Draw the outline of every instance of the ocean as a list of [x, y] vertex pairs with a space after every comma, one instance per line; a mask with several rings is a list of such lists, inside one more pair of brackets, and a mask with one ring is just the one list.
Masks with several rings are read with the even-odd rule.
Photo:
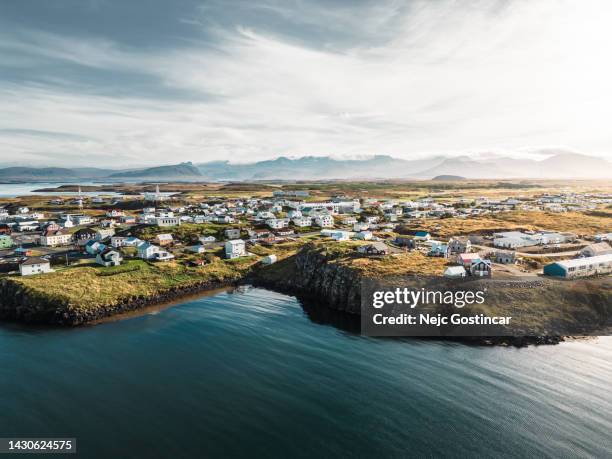
[[72, 329], [29, 327], [13, 324], [0, 324], [0, 437], [76, 437], [79, 457], [105, 458], [262, 457], [551, 457], [611, 457], [612, 449], [612, 338], [606, 338], [527, 348], [477, 347], [448, 342], [359, 337], [356, 319], [300, 302], [295, 298], [255, 287], [184, 300], [181, 304], [123, 320]]

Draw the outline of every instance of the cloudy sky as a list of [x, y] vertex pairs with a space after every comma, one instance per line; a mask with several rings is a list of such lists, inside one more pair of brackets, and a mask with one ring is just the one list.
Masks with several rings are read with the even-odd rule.
[[89, 165], [112, 168], [228, 159], [240, 163], [279, 156], [326, 155], [352, 157], [382, 154], [414, 159], [434, 154], [487, 154], [532, 155], [558, 148], [612, 158], [612, 58], [612, 1], [582, 0], [451, 1], [335, 0], [172, 0], [23, 0], [0, 2], [0, 164], [41, 165]]

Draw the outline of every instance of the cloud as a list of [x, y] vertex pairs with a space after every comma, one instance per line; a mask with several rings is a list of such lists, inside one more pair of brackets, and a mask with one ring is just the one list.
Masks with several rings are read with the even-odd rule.
[[171, 46], [143, 46], [141, 41], [115, 40], [124, 33], [110, 30], [106, 36], [74, 36], [70, 30], [41, 31], [19, 24], [0, 33], [0, 95], [4, 105], [0, 117], [0, 161], [41, 161], [40, 152], [52, 152], [46, 163], [113, 166], [220, 160], [248, 161], [282, 155], [363, 155], [383, 153], [406, 158], [428, 155], [502, 151], [521, 156], [554, 145], [610, 157], [612, 137], [606, 125], [612, 114], [612, 95], [606, 90], [612, 74], [606, 47], [612, 37], [604, 18], [612, 9], [606, 1], [443, 1], [435, 2], [353, 2], [328, 5], [309, 2], [245, 2], [234, 5], [235, 18], [227, 15], [227, 4], [209, 2], [206, 8], [174, 11]]

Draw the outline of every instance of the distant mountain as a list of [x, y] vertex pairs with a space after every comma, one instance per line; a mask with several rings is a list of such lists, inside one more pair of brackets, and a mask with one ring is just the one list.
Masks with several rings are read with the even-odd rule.
[[134, 170], [123, 172], [117, 172], [109, 175], [108, 178], [115, 179], [131, 179], [135, 178], [150, 179], [197, 179], [201, 179], [202, 175], [199, 169], [190, 162], [187, 162], [176, 165], [160, 166], [138, 170]]
[[539, 161], [531, 159], [519, 159], [502, 157], [479, 160], [464, 156], [448, 158], [435, 167], [418, 172], [416, 176], [420, 178], [428, 178], [440, 175], [457, 175], [474, 179], [504, 178], [513, 179], [523, 178], [542, 179], [565, 179], [608, 178], [612, 177], [612, 163], [604, 159], [575, 153], [561, 152]]
[[213, 180], [268, 180], [273, 179], [296, 180], [363, 179], [407, 178], [413, 176], [415, 172], [432, 167], [444, 161], [443, 157], [434, 157], [417, 160], [403, 160], [384, 155], [377, 155], [367, 159], [347, 160], [324, 157], [309, 156], [293, 159], [285, 157], [280, 157], [275, 159], [246, 164], [234, 164], [227, 162], [210, 162], [197, 165], [204, 177]]
[[545, 160], [521, 159], [505, 157], [489, 157], [482, 159], [469, 156], [458, 156], [454, 157], [436, 156], [414, 160], [404, 160], [385, 155], [378, 155], [365, 159], [338, 159], [327, 157], [306, 156], [299, 158], [279, 157], [275, 159], [243, 164], [235, 164], [228, 161], [217, 161], [197, 164], [185, 163], [132, 170], [114, 170], [91, 168], [44, 168], [12, 167], [0, 169], [0, 182], [38, 182], [59, 181], [74, 182], [86, 180], [122, 181], [154, 180], [167, 181], [173, 180], [188, 181], [225, 181], [284, 180], [289, 181], [312, 180], [335, 180], [433, 179], [437, 180], [482, 179], [582, 179], [590, 178], [607, 179], [612, 178], [612, 163], [604, 159], [565, 151], [551, 151]]
[[8, 181], [12, 182], [17, 181], [43, 181], [66, 180], [73, 180], [78, 179], [78, 174], [73, 170], [65, 168], [57, 168], [53, 167], [45, 168], [15, 167], [10, 167], [8, 168], [0, 169], [0, 181]]
[[461, 176], [453, 175], [439, 175], [434, 177], [430, 180], [435, 181], [457, 181], [466, 180], [466, 178]]

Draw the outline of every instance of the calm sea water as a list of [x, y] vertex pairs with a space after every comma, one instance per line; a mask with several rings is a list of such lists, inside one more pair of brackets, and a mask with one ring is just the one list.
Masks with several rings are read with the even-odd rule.
[[[75, 183], [61, 182], [49, 182], [47, 183], [26, 183], [4, 184], [0, 183], [0, 198], [10, 198], [19, 196], [36, 195], [52, 195], [55, 193], [49, 192], [37, 192], [33, 190], [48, 188], [55, 188], [64, 185], [75, 185]], [[113, 192], [88, 192], [84, 191], [80, 194], [83, 196], [94, 196], [98, 195], [113, 196], [117, 196], [120, 194]], [[88, 182], [79, 183], [83, 186], [94, 185], [103, 185], [100, 183]], [[60, 194], [67, 196], [75, 196], [79, 194], [76, 192], [63, 192]]]
[[257, 288], [191, 300], [154, 314], [77, 329], [38, 329], [0, 325], [0, 436], [54, 436], [77, 437], [80, 456], [106, 458], [257, 457], [552, 457], [610, 457], [612, 453], [612, 339], [524, 349], [482, 348], [449, 343], [363, 338], [349, 331], [354, 324], [350, 319], [303, 306], [294, 298]]

